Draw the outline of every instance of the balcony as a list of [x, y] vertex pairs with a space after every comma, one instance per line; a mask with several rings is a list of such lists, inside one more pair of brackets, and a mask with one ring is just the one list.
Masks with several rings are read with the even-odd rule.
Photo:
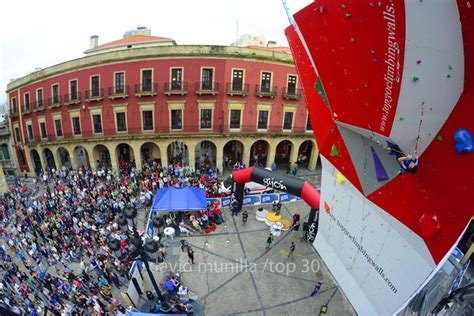
[[67, 105], [73, 105], [77, 104], [81, 102], [81, 92], [75, 92], [77, 93], [67, 94], [64, 97], [64, 104]]
[[25, 105], [23, 109], [23, 114], [27, 114], [31, 113], [31, 104], [27, 104], [29, 105]]
[[266, 98], [273, 98], [277, 96], [277, 87], [275, 86], [266, 86], [256, 85], [256, 88], [255, 93], [257, 97]]
[[34, 111], [37, 112], [43, 111], [45, 109], [44, 104], [45, 103], [44, 100], [40, 99], [42, 100], [38, 100], [34, 102], [33, 101], [31, 105]]
[[85, 101], [88, 102], [94, 102], [99, 101], [103, 99], [103, 88], [96, 88], [98, 89], [86, 90], [85, 93]]
[[10, 110], [10, 115], [8, 115], [12, 118], [14, 118], [18, 116], [19, 114], [17, 110], [12, 110], [11, 112]]
[[186, 82], [168, 82], [166, 83], [165, 84], [165, 93], [167, 96], [176, 95], [186, 95], [188, 92], [188, 83]]
[[129, 86], [127, 85], [121, 85], [123, 86], [119, 86], [109, 87], [108, 92], [108, 98], [111, 99], [116, 99], [121, 98], [123, 99], [128, 98], [129, 94]]
[[227, 83], [226, 88], [226, 94], [230, 96], [247, 96], [248, 94], [249, 88], [249, 84], [239, 84]]
[[197, 82], [196, 84], [195, 93], [198, 95], [213, 95], [213, 96], [218, 94], [219, 86], [219, 84], [215, 82]]
[[5, 168], [11, 168], [15, 167], [14, 162], [10, 159], [3, 159], [5, 160], [0, 160], [0, 165]]
[[136, 84], [135, 87], [135, 96], [139, 98], [144, 97], [149, 97], [156, 96], [158, 91], [157, 87], [157, 83], [146, 83], [144, 84]]
[[295, 100], [297, 101], [301, 100], [302, 96], [302, 94], [301, 89], [290, 89], [290, 90], [286, 87], [285, 86], [282, 90], [282, 96], [284, 99], [291, 100]]
[[27, 137], [26, 140], [26, 144], [29, 146], [33, 146], [41, 140], [39, 136], [36, 136], [32, 137]]
[[54, 96], [48, 99], [48, 105], [50, 108], [54, 108], [59, 107], [62, 105], [62, 100], [61, 96]]

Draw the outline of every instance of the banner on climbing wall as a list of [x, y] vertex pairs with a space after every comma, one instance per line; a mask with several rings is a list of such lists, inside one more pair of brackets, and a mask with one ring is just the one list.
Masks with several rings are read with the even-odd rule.
[[261, 204], [261, 199], [259, 195], [246, 195], [248, 196], [244, 196], [243, 200], [243, 204], [246, 205], [257, 205]]
[[261, 203], [273, 203], [273, 201], [278, 201], [279, 199], [279, 194], [262, 194], [261, 199]]

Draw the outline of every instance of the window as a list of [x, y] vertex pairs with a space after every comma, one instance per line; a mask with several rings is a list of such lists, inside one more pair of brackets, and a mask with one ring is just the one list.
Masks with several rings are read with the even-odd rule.
[[3, 159], [5, 160], [9, 160], [11, 159], [10, 157], [10, 153], [8, 147], [8, 145], [6, 144], [2, 144]]
[[117, 131], [119, 132], [123, 132], [127, 130], [126, 123], [126, 116], [125, 112], [118, 112], [120, 113], [116, 113], [116, 117]]
[[308, 131], [312, 130], [312, 127], [309, 115], [308, 115], [306, 127], [307, 132]]
[[233, 70], [232, 81], [232, 91], [243, 91], [243, 70]]
[[241, 109], [232, 109], [230, 113], [230, 128], [240, 128], [240, 127]]
[[290, 75], [288, 76], [287, 89], [287, 94], [290, 95], [296, 95], [296, 87], [297, 77], [294, 75]]
[[293, 112], [285, 112], [284, 116], [284, 120], [283, 129], [287, 130], [291, 130], [292, 129], [293, 117]]
[[20, 165], [25, 166], [26, 164], [26, 160], [25, 155], [23, 150], [19, 150], [19, 157]]
[[271, 92], [271, 75], [273, 75], [269, 72], [262, 72], [261, 81], [261, 92]]
[[15, 134], [16, 142], [19, 143], [21, 142], [19, 128], [17, 127], [15, 127]]
[[211, 68], [203, 68], [202, 71], [202, 90], [213, 90], [213, 69]]
[[171, 90], [182, 90], [182, 72], [183, 72], [182, 68], [172, 68], [171, 71]]
[[153, 111], [144, 111], [142, 112], [143, 120], [143, 130], [153, 130]]
[[42, 107], [44, 106], [43, 95], [43, 89], [39, 89], [36, 91], [37, 107]]
[[17, 102], [16, 98], [12, 98], [11, 101], [11, 105], [12, 113], [17, 113], [18, 111], [17, 104], [16, 100]]
[[182, 129], [182, 110], [178, 109], [173, 109], [175, 110], [171, 110], [171, 128], [174, 129]]
[[115, 85], [115, 94], [121, 94], [125, 93], [125, 89], [124, 72], [117, 72], [119, 73], [115, 73], [115, 79], [114, 77]]
[[91, 79], [91, 86], [90, 97], [100, 97], [100, 77], [98, 76], [92, 76]]
[[212, 109], [201, 109], [201, 115], [200, 128], [203, 129], [208, 129], [212, 127]]
[[72, 119], [73, 127], [73, 131], [74, 135], [81, 135], [81, 134], [80, 117], [73, 117]]
[[59, 119], [55, 119], [54, 123], [55, 121], [56, 135], [58, 137], [62, 137], [63, 135], [61, 120]]
[[45, 122], [41, 122], [40, 124], [40, 128], [41, 138], [47, 138], [47, 135], [46, 126]]
[[101, 133], [103, 132], [102, 128], [101, 115], [99, 114], [94, 114], [93, 116], [92, 114], [93, 123], [94, 133]]
[[25, 112], [30, 112], [30, 95], [29, 93], [25, 93], [24, 96], [24, 106]]
[[27, 128], [28, 140], [32, 141], [34, 138], [32, 126], [30, 123], [28, 126], [27, 124]]
[[142, 90], [140, 91], [147, 92], [151, 92], [152, 90], [152, 71], [151, 69], [149, 70], [142, 70]]
[[258, 129], [267, 129], [268, 117], [268, 111], [259, 111], [258, 118]]
[[53, 104], [57, 104], [61, 103], [59, 101], [59, 86], [58, 84], [54, 84], [53, 86], [52, 84], [52, 92], [53, 100]]
[[70, 96], [70, 100], [77, 100], [78, 98], [78, 85], [77, 80], [71, 80], [69, 83]]

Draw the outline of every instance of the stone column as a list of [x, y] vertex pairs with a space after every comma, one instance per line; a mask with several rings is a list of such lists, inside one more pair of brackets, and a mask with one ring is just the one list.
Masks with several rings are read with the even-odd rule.
[[142, 163], [140, 146], [136, 143], [131, 143], [130, 146], [132, 147], [134, 154], [135, 163], [137, 171], [142, 169]]
[[[35, 147], [34, 149], [38, 152], [42, 166], [43, 172], [48, 166], [48, 165], [44, 155], [44, 150], [41, 148]], [[29, 164], [31, 170], [31, 166], [32, 167], [34, 171], [34, 162], [33, 162]], [[25, 157], [28, 162], [31, 159], [31, 155], [27, 155], [30, 156], [30, 157]], [[26, 152], [25, 151], [25, 156], [26, 156]]]
[[62, 167], [61, 158], [58, 152], [58, 148], [51, 149], [52, 148], [50, 148], [52, 152], [55, 160], [56, 168], [57, 170], [61, 170]]
[[223, 158], [223, 149], [224, 145], [219, 141], [220, 142], [215, 142], [216, 148], [216, 168], [220, 169], [219, 170], [219, 175], [222, 175], [224, 167], [223, 164], [224, 159]]
[[295, 144], [292, 144], [292, 146], [290, 156], [290, 163], [293, 167], [295, 163], [296, 163], [298, 158], [298, 154], [299, 146]]
[[315, 171], [316, 169], [319, 153], [318, 149], [315, 144], [313, 144], [311, 154], [309, 158], [308, 169], [312, 171]]
[[78, 165], [79, 163], [76, 154], [74, 150], [74, 147], [68, 147], [67, 149], [70, 155], [71, 163], [73, 169], [78, 169], [79, 166]]
[[189, 167], [195, 170], [195, 154], [196, 142], [188, 142], [190, 141], [184, 143], [188, 146], [187, 147], [188, 151]]
[[248, 167], [249, 167], [250, 161], [250, 150], [252, 145], [252, 141], [249, 139], [246, 139], [242, 140], [243, 145], [242, 162], [244, 164]]
[[168, 166], [168, 151], [167, 151], [169, 143], [159, 142], [157, 142], [157, 146], [158, 145], [160, 149], [161, 159], [161, 164], [163, 168], [167, 168]]
[[104, 144], [104, 146], [106, 146], [109, 152], [111, 162], [112, 170], [118, 173], [119, 170], [118, 159], [115, 146], [117, 144], [110, 144], [108, 145]]
[[266, 167], [271, 167], [271, 166], [275, 159], [276, 154], [276, 150], [277, 146], [274, 141], [269, 143], [268, 154], [267, 163]]

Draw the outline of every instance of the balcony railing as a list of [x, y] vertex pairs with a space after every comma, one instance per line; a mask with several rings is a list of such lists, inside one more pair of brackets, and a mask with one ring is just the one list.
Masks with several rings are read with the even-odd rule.
[[123, 98], [127, 98], [129, 95], [129, 85], [124, 85], [120, 86], [117, 86], [109, 87], [108, 92], [108, 98], [110, 99]]
[[257, 97], [260, 97], [273, 98], [277, 96], [277, 87], [275, 86], [266, 86], [256, 85], [256, 89], [255, 92]]
[[296, 89], [288, 90], [285, 86], [282, 90], [282, 95], [284, 99], [291, 100], [295, 100], [299, 101], [302, 97], [301, 89]]
[[62, 105], [62, 100], [61, 96], [55, 96], [48, 99], [48, 105], [51, 109], [52, 108], [58, 107]]
[[32, 137], [27, 137], [26, 140], [26, 144], [30, 146], [34, 145], [40, 141], [41, 140], [39, 136], [34, 136]]
[[136, 84], [135, 87], [135, 96], [139, 97], [143, 97], [156, 96], [158, 92], [157, 83], [148, 83], [142, 84], [144, 83], [140, 84]]
[[96, 88], [98, 89], [86, 90], [85, 93], [85, 100], [86, 102], [90, 102], [99, 101], [103, 99], [103, 88]]
[[242, 84], [240, 85], [231, 83], [227, 83], [226, 90], [226, 94], [230, 96], [247, 96], [248, 94], [249, 88], [249, 84]]
[[219, 83], [215, 82], [197, 82], [195, 88], [196, 94], [201, 95], [217, 95], [219, 90]]
[[171, 95], [186, 95], [188, 92], [188, 83], [186, 82], [167, 82], [166, 84], [165, 82], [165, 87], [164, 91], [166, 95], [170, 96]]
[[31, 108], [32, 106], [33, 111], [43, 111], [44, 109], [44, 100], [38, 100], [36, 101], [31, 103]]
[[32, 103], [27, 104], [29, 105], [24, 105], [23, 108], [23, 114], [27, 114], [31, 113], [32, 105]]
[[77, 104], [80, 103], [81, 99], [81, 92], [75, 92], [77, 93], [70, 94], [66, 94], [64, 97], [64, 104], [69, 105]]

